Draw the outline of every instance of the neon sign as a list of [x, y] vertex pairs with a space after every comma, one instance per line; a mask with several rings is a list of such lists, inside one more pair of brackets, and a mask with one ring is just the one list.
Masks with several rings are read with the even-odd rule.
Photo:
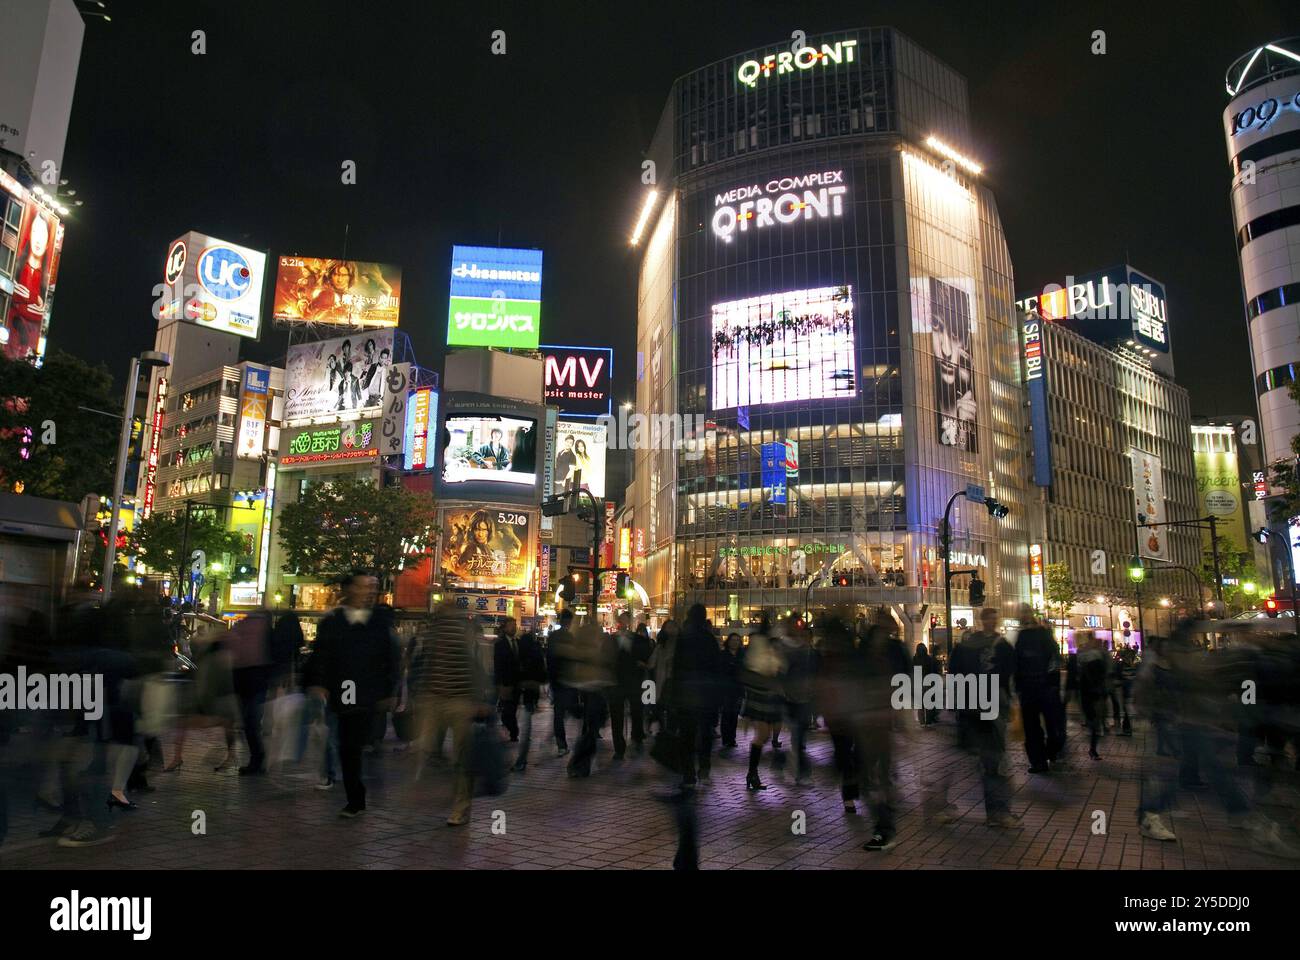
[[843, 215], [843, 200], [848, 188], [843, 184], [843, 170], [833, 170], [794, 177], [774, 178], [763, 185], [755, 184], [741, 186], [715, 196], [715, 210], [711, 223], [713, 234], [730, 243], [735, 232], [747, 232], [752, 222], [755, 229], [814, 218], [839, 217]]
[[288, 455], [281, 457], [281, 465], [304, 464], [313, 464], [372, 458], [378, 455], [378, 447], [374, 445], [375, 436], [372, 422], [365, 422], [320, 430], [306, 430], [295, 436], [289, 444]]
[[831, 64], [853, 63], [858, 40], [844, 40], [833, 44], [827, 43], [822, 44], [820, 50], [812, 46], [805, 46], [793, 51], [783, 51], [765, 56], [762, 60], [747, 60], [740, 64], [737, 73], [737, 81], [751, 88], [755, 88], [759, 80], [790, 73], [809, 70], [819, 65], [825, 67]]
[[143, 517], [147, 519], [151, 516], [155, 495], [156, 479], [159, 462], [159, 449], [163, 417], [163, 411], [168, 382], [165, 377], [160, 377], [156, 388], [154, 413], [151, 425], [151, 434], [146, 477], [146, 482], [142, 512]]

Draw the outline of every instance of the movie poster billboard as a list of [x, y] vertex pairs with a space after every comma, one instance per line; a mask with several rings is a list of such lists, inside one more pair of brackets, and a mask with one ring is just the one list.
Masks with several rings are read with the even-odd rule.
[[1163, 486], [1162, 462], [1159, 457], [1135, 447], [1130, 447], [1130, 454], [1135, 505], [1136, 522], [1139, 526], [1138, 537], [1140, 552], [1143, 557], [1168, 561], [1170, 557], [1167, 539], [1169, 527], [1148, 527], [1142, 525], [1165, 522], [1165, 496]]
[[360, 333], [328, 340], [297, 344], [290, 347], [288, 352], [284, 420], [290, 421], [327, 416], [344, 412], [377, 413], [382, 409], [388, 373], [394, 353], [394, 335], [391, 330]]
[[939, 443], [970, 453], [978, 453], [977, 418], [970, 297], [964, 289], [930, 277], [928, 281], [928, 312], [933, 356]]
[[712, 305], [712, 410], [720, 410], [746, 406], [854, 396], [855, 392], [854, 328], [852, 289], [849, 285], [782, 292]]
[[606, 424], [567, 421], [561, 420], [557, 424], [553, 473], [553, 490], [564, 491], [581, 472], [581, 488], [589, 490], [595, 498], [605, 497], [605, 483], [607, 440], [607, 428]]
[[313, 323], [367, 327], [396, 327], [399, 322], [401, 291], [401, 268], [395, 265], [364, 261], [293, 256], [279, 256], [272, 313], [276, 320], [289, 323]]
[[11, 199], [17, 203], [18, 222], [0, 224], [0, 242], [10, 255], [0, 257], [0, 347], [7, 358], [28, 361], [39, 366], [43, 359], [65, 230], [59, 218], [37, 203], [24, 187], [0, 169], [0, 213]]
[[452, 586], [492, 589], [526, 590], [531, 586], [532, 560], [536, 553], [531, 513], [525, 510], [470, 505], [444, 508], [442, 512], [442, 545], [440, 562], [444, 579]]

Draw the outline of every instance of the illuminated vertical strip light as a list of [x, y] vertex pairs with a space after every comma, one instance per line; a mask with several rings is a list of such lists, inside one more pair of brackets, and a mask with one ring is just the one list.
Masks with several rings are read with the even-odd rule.
[[657, 199], [658, 190], [651, 190], [647, 195], [630, 240], [630, 245], [635, 246], [639, 241]]
[[1043, 610], [1045, 606], [1045, 587], [1042, 548], [1041, 544], [1033, 543], [1029, 547], [1031, 590], [1031, 604], [1035, 610]]
[[273, 461], [267, 463], [266, 489], [259, 555], [257, 587], [258, 602], [261, 603], [267, 587], [270, 540], [270, 532], [276, 480], [276, 465]]

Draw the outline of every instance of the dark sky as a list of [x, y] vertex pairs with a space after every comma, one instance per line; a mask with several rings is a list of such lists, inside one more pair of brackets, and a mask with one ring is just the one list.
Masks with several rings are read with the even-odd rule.
[[[635, 323], [635, 262], [626, 240], [638, 208], [640, 162], [674, 78], [698, 66], [790, 35], [876, 25], [895, 25], [969, 78], [975, 151], [998, 198], [1020, 291], [1129, 260], [1167, 286], [1178, 380], [1190, 389], [1194, 413], [1253, 410], [1250, 368], [1228, 196], [1230, 182], [1221, 129], [1225, 68], [1248, 48], [1300, 31], [1291, 3], [1077, 4], [767, 3], [529, 2], [441, 3], [199, 2], [139, 4], [107, 0], [114, 21], [88, 21], [63, 171], [84, 202], [69, 223], [51, 329], [51, 343], [123, 373], [131, 354], [153, 345], [151, 305], [168, 242], [191, 228], [275, 253], [341, 256], [347, 228], [349, 256], [403, 265], [402, 323], [423, 365], [441, 369], [451, 244], [468, 242], [544, 249], [543, 341], [613, 345], [621, 396], [630, 392]], [[287, 335], [265, 321], [262, 341], [246, 345], [245, 357], [282, 360]], [[507, 55], [489, 53], [494, 29], [507, 31]], [[1107, 31], [1107, 55], [1089, 53], [1094, 29]], [[339, 182], [344, 160], [357, 163], [357, 185]], [[195, 29], [206, 30], [207, 54], [190, 53]]]

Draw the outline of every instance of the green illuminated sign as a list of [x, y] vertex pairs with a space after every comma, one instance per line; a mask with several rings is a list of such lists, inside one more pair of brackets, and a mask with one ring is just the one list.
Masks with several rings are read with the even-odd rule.
[[536, 349], [539, 343], [541, 301], [452, 296], [450, 302], [447, 344], [454, 346], [487, 346]]

